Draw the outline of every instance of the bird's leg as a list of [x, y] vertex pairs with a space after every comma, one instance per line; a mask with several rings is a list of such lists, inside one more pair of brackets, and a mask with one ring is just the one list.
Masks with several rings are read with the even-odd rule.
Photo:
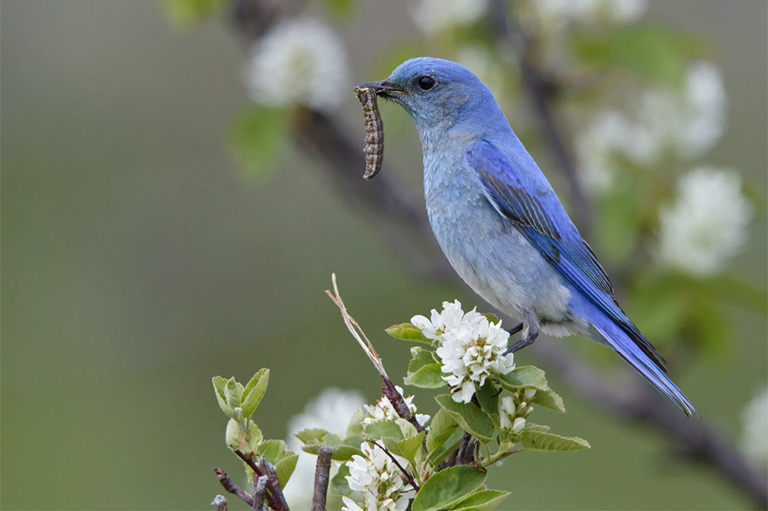
[[510, 336], [514, 335], [521, 331], [523, 329], [524, 323], [520, 322], [522, 323], [520, 323], [514, 327], [508, 330]]
[[[525, 347], [532, 344], [539, 335], [540, 329], [538, 318], [534, 312], [526, 312], [522, 326], [522, 334], [521, 339], [505, 351], [503, 355], [516, 352]], [[517, 329], [516, 326], [513, 330]]]

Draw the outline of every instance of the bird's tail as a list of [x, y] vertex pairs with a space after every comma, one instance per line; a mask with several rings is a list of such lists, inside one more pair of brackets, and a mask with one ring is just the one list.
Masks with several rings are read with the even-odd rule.
[[596, 315], [590, 323], [594, 328], [614, 350], [662, 394], [688, 416], [699, 415], [688, 399], [657, 364], [652, 361], [637, 344], [622, 328], [599, 311], [593, 310]]

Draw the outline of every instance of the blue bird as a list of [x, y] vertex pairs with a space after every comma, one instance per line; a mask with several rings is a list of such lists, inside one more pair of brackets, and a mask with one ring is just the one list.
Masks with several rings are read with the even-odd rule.
[[523, 322], [513, 332], [522, 331], [522, 338], [508, 351], [516, 351], [534, 342], [540, 332], [557, 337], [579, 333], [611, 348], [687, 415], [697, 413], [691, 403], [667, 376], [665, 361], [618, 305], [609, 279], [587, 243], [581, 237], [545, 176], [515, 134], [491, 92], [473, 73], [457, 63], [435, 58], [421, 57], [405, 61], [385, 80], [359, 86], [373, 89], [377, 95], [401, 105], [411, 117], [418, 131], [423, 149], [424, 188], [429, 220], [436, 239], [456, 272], [474, 291], [499, 310]]

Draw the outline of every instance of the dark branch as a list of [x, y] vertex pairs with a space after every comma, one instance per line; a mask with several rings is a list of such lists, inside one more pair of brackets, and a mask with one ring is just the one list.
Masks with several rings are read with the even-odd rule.
[[214, 471], [217, 475], [219, 481], [226, 491], [235, 495], [248, 504], [251, 505], [253, 504], [253, 499], [246, 493], [235, 484], [231, 480], [224, 470], [218, 468], [214, 468]]
[[382, 386], [382, 391], [385, 397], [389, 400], [393, 407], [400, 417], [408, 421], [420, 432], [424, 431], [425, 429], [416, 419], [415, 415], [411, 414], [410, 410], [403, 397], [389, 378], [382, 376], [384, 383]]
[[329, 482], [329, 478], [333, 448], [328, 446], [320, 447], [317, 457], [313, 497], [311, 511], [325, 511], [326, 500]]
[[[258, 464], [254, 462], [251, 456], [245, 454], [238, 449], [234, 449], [235, 454], [251, 468], [254, 472], [255, 476], [266, 476], [268, 493], [266, 495], [267, 502], [270, 508], [276, 511], [290, 511], [284, 497], [280, 484], [277, 478], [274, 474], [274, 470], [269, 463], [262, 459]], [[248, 503], [252, 504], [252, 501]]]
[[253, 484], [254, 488], [253, 493], [253, 497], [252, 511], [266, 511], [264, 505], [266, 490], [268, 479], [266, 476], [258, 476], [254, 471]]

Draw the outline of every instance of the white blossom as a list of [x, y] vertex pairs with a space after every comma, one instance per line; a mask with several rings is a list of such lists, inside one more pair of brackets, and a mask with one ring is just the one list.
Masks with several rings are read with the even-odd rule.
[[752, 215], [752, 207], [741, 192], [741, 178], [737, 171], [702, 167], [685, 174], [678, 180], [679, 196], [674, 203], [662, 209], [660, 213], [660, 226], [659, 257], [662, 264], [693, 276], [700, 277], [710, 276], [722, 271], [728, 259], [739, 253], [748, 239], [747, 227]]
[[499, 403], [499, 407], [500, 425], [502, 429], [509, 429], [512, 427], [512, 423], [510, 419], [513, 418], [516, 412], [516, 407], [513, 398], [510, 396], [502, 397]]
[[410, 13], [415, 25], [424, 32], [430, 34], [449, 29], [470, 24], [476, 21], [486, 14], [489, 4], [489, 0], [419, 0], [411, 5]]
[[742, 413], [742, 421], [744, 429], [742, 440], [742, 450], [747, 457], [756, 465], [764, 469], [768, 468], [768, 386], [761, 393], [753, 398], [747, 405]]
[[479, 320], [471, 323], [462, 322], [458, 327], [446, 331], [442, 337], [442, 345], [435, 351], [442, 361], [441, 371], [446, 374], [442, 377], [452, 388], [452, 397], [454, 401], [468, 403], [474, 394], [477, 387], [483, 385], [490, 374], [505, 374], [514, 369], [514, 358], [512, 353], [503, 355], [507, 347], [509, 333], [501, 327], [501, 321], [492, 324], [482, 315]]
[[455, 328], [464, 323], [471, 325], [483, 318], [482, 314], [476, 312], [476, 308], [464, 314], [460, 301], [456, 300], [452, 303], [448, 302], [443, 302], [443, 310], [439, 313], [433, 308], [431, 312], [431, 318], [427, 319], [425, 316], [417, 315], [412, 318], [411, 322], [414, 326], [418, 327], [427, 338], [434, 340], [440, 340], [445, 332]]
[[631, 121], [622, 113], [615, 110], [607, 110], [597, 113], [586, 128], [580, 132], [576, 139], [576, 151], [582, 175], [587, 189], [596, 195], [604, 194], [612, 189], [615, 184], [615, 163], [614, 159], [617, 154], [631, 150], [634, 144], [640, 143], [636, 138], [635, 127]]
[[337, 34], [327, 25], [311, 18], [286, 19], [273, 26], [270, 30], [254, 47], [252, 55], [245, 69], [245, 79], [254, 102], [271, 107], [280, 107], [299, 104], [322, 110], [334, 109], [348, 93], [347, 87], [349, 74], [345, 48]]
[[601, 21], [622, 22], [628, 22], [633, 21], [643, 16], [647, 8], [647, 0], [532, 0], [531, 4], [542, 21], [561, 25], [570, 21], [585, 23], [592, 23]]
[[289, 482], [283, 490], [291, 508], [298, 509], [309, 509], [312, 497], [315, 470], [316, 466], [316, 457], [301, 450], [302, 442], [294, 436], [303, 429], [318, 428], [324, 429], [332, 433], [344, 437], [349, 422], [354, 413], [364, 405], [365, 401], [360, 391], [348, 391], [335, 388], [326, 388], [314, 399], [307, 403], [302, 413], [295, 415], [289, 420], [288, 427], [287, 444], [290, 449], [300, 455], [294, 472]]
[[[395, 420], [400, 418], [394, 407], [386, 396], [383, 395], [374, 406], [364, 405], [366, 415], [363, 419], [363, 424], [369, 424], [375, 421], [382, 420]], [[413, 403], [414, 395], [406, 397], [401, 386], [395, 386], [396, 390], [401, 394], [412, 415], [414, 415], [418, 423], [424, 426], [431, 416], [424, 414], [416, 414], [417, 408]]]
[[[360, 445], [364, 456], [355, 455], [346, 464], [351, 473], [346, 478], [351, 490], [362, 492], [365, 502], [364, 508], [348, 497], [343, 498], [345, 506], [341, 509], [352, 511], [404, 511], [408, 506], [410, 499], [415, 497], [415, 490], [406, 483], [406, 477], [400, 469], [384, 451], [376, 445], [366, 442]], [[398, 456], [393, 455], [403, 469], [408, 470], [408, 461]]]

